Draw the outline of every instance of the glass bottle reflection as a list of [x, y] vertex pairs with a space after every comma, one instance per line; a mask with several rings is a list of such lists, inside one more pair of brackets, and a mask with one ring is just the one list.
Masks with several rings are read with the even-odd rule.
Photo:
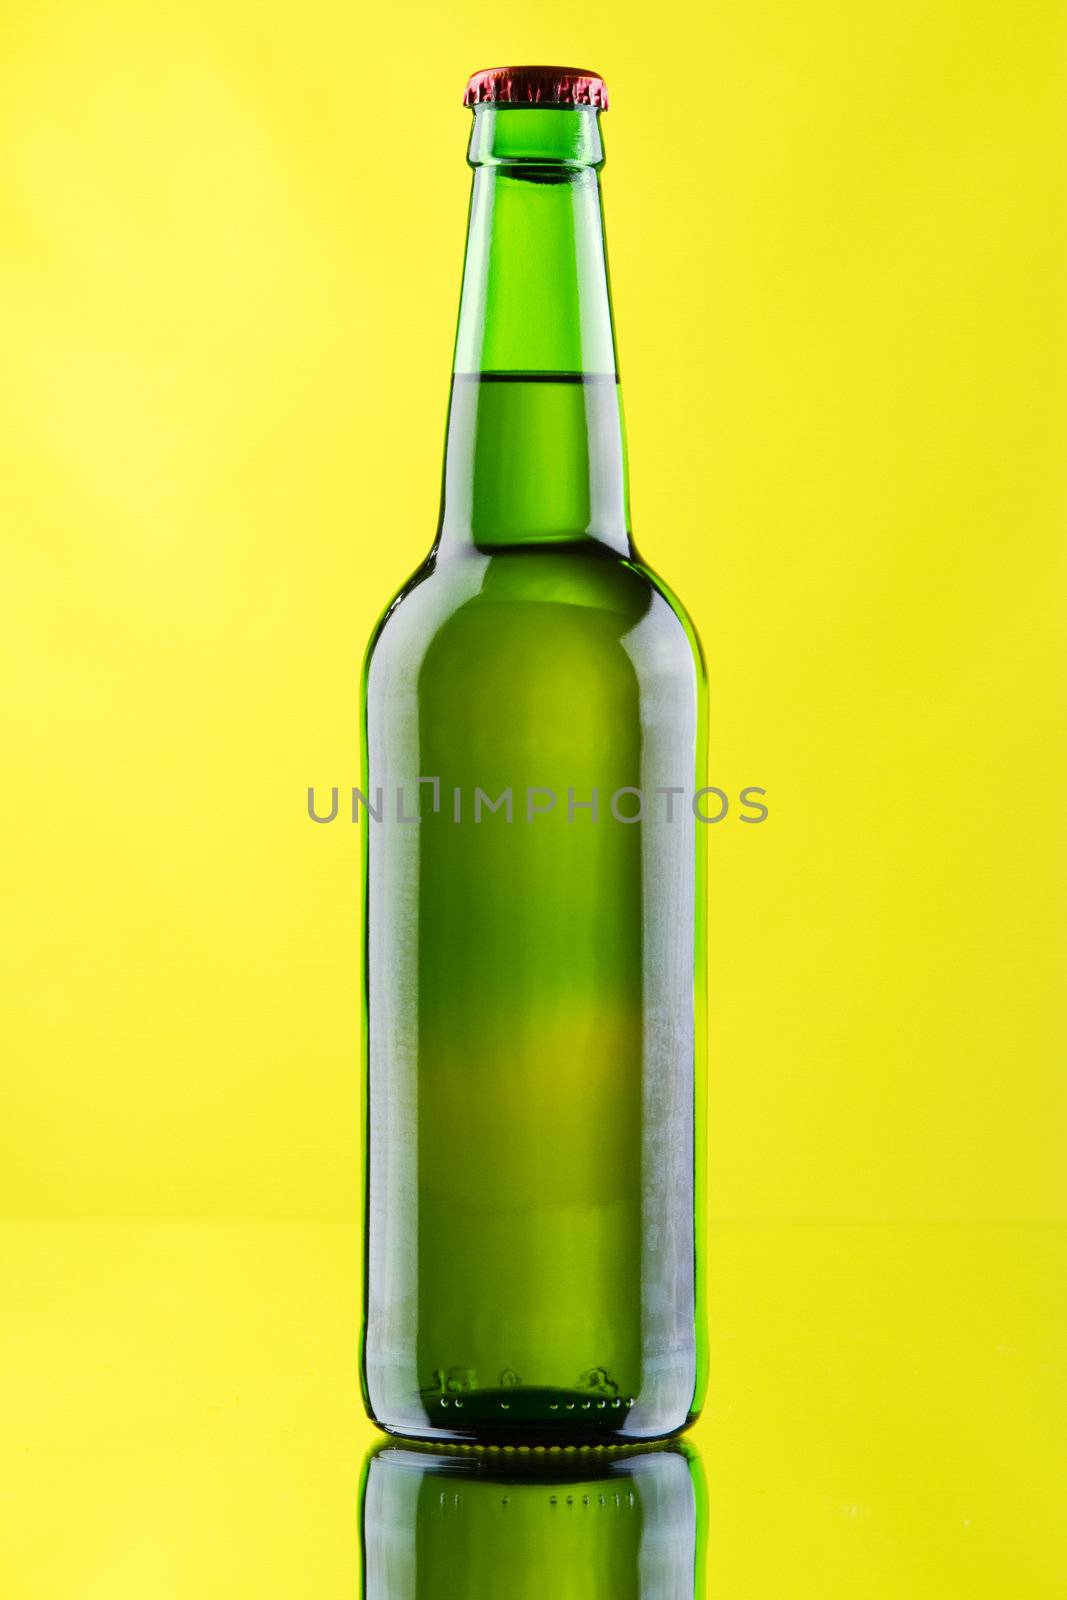
[[383, 1444], [371, 1452], [365, 1464], [360, 1503], [364, 1600], [596, 1600], [693, 1600], [703, 1596], [704, 1482], [698, 1454], [689, 1443], [639, 1450], [461, 1451]]

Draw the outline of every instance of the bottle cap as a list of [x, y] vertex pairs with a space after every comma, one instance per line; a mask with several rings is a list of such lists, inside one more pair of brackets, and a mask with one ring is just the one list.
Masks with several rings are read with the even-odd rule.
[[469, 78], [463, 102], [468, 107], [487, 104], [521, 107], [564, 107], [585, 106], [603, 110], [608, 109], [608, 91], [604, 80], [597, 74], [580, 69], [553, 66], [533, 65], [480, 70]]

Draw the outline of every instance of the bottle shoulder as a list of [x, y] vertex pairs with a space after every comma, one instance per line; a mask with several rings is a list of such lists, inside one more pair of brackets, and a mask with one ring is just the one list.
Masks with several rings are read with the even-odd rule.
[[371, 637], [365, 661], [368, 677], [382, 666], [415, 668], [459, 654], [487, 661], [513, 659], [516, 649], [530, 657], [539, 651], [622, 651], [629, 658], [704, 677], [703, 655], [693, 622], [673, 591], [641, 559], [587, 544], [580, 546], [469, 552], [443, 559], [429, 558], [409, 579], [386, 608]]

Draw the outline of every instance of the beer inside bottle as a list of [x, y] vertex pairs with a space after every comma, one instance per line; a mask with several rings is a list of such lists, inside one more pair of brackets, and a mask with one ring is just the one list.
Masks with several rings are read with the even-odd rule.
[[703, 833], [692, 803], [704, 780], [704, 677], [697, 638], [683, 610], [637, 554], [631, 537], [624, 438], [600, 203], [602, 80], [559, 68], [515, 68], [471, 79], [473, 189], [448, 424], [440, 526], [432, 552], [386, 611], [370, 643], [364, 677], [366, 1124], [364, 1395], [370, 1414], [384, 1429], [411, 1437], [530, 1443], [658, 1439], [685, 1427], [700, 1409], [704, 1379], [700, 1249], [703, 1085]]

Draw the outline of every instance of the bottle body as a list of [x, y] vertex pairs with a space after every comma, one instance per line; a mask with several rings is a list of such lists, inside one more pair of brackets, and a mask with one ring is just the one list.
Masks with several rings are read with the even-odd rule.
[[[371, 1413], [389, 1428], [413, 1434], [659, 1437], [685, 1425], [697, 1400], [694, 1228], [697, 1095], [697, 904], [700, 842], [689, 801], [696, 788], [703, 687], [689, 632], [649, 573], [608, 553], [542, 549], [462, 557], [425, 575], [390, 613], [374, 645], [367, 677], [367, 791], [385, 790], [381, 824], [367, 824], [368, 1182], [366, 1385]], [[411, 816], [421, 793], [418, 823], [396, 821], [396, 793]]]
[[364, 1400], [379, 1425], [410, 1437], [524, 1443], [649, 1440], [679, 1431], [699, 1410], [705, 1370], [698, 1253], [703, 1145], [703, 829], [691, 801], [704, 782], [704, 673], [697, 640], [685, 613], [636, 555], [629, 534], [622, 433], [599, 209], [595, 112], [475, 112], [476, 171], [438, 544], [378, 625], [364, 670], [364, 794], [373, 809], [365, 831], [366, 1126]]

